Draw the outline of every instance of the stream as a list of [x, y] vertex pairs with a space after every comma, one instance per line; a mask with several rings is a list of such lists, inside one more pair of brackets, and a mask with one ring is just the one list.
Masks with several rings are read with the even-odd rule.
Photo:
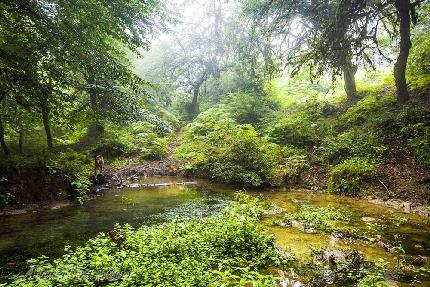
[[[0, 282], [4, 281], [7, 276], [19, 273], [24, 274], [28, 268], [26, 260], [43, 255], [54, 258], [62, 255], [65, 245], [73, 246], [80, 245], [100, 232], [107, 232], [112, 229], [115, 223], [123, 224], [128, 223], [134, 227], [163, 223], [178, 217], [201, 217], [214, 216], [232, 200], [236, 187], [212, 183], [204, 180], [198, 180], [196, 185], [181, 185], [129, 188], [108, 191], [102, 196], [94, 200], [86, 201], [83, 205], [67, 207], [57, 210], [48, 210], [19, 215], [0, 217]], [[330, 235], [318, 232], [308, 234], [298, 228], [277, 226], [272, 223], [283, 215], [265, 216], [260, 224], [270, 233], [275, 235], [278, 244], [294, 253], [298, 258], [310, 256], [310, 249], [323, 247], [336, 248], [352, 247], [361, 251], [367, 260], [377, 261], [380, 257], [387, 261], [390, 267], [395, 268], [399, 263], [399, 259], [413, 261], [417, 256], [430, 257], [430, 225], [427, 219], [414, 214], [407, 214], [382, 206], [369, 203], [364, 200], [327, 194], [320, 194], [289, 190], [272, 191], [268, 190], [250, 191], [287, 212], [294, 212], [304, 205], [319, 207], [329, 206], [347, 212], [351, 218], [347, 225], [370, 235], [379, 236], [380, 240], [391, 245], [400, 244], [405, 251], [400, 255], [386, 250], [383, 246], [359, 241], [334, 240]], [[162, 177], [141, 179], [138, 183], [187, 182], [191, 179]], [[408, 281], [397, 276], [395, 286], [411, 286]], [[424, 281], [413, 286], [430, 286], [430, 281]], [[429, 269], [429, 259], [425, 265]]]

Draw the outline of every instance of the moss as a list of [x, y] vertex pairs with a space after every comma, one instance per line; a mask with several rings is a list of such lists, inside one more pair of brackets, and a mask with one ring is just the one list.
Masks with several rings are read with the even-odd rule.
[[328, 183], [328, 191], [338, 194], [357, 195], [361, 192], [363, 178], [364, 179], [370, 176], [375, 172], [377, 165], [375, 161], [365, 158], [353, 157], [335, 166], [331, 170], [331, 174]]

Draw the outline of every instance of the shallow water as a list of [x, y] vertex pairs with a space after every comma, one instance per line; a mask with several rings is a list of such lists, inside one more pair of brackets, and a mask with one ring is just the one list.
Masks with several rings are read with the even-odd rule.
[[[51, 210], [35, 213], [4, 217], [0, 217], [0, 277], [4, 277], [12, 273], [25, 273], [27, 266], [25, 260], [43, 255], [54, 257], [61, 255], [65, 245], [77, 246], [100, 232], [107, 232], [112, 229], [115, 223], [123, 224], [128, 223], [135, 227], [160, 223], [172, 220], [177, 216], [182, 217], [198, 217], [211, 216], [226, 206], [230, 200], [231, 192], [221, 190], [213, 185], [208, 185], [205, 181], [200, 181], [199, 185], [132, 188], [127, 188], [109, 191], [104, 195], [96, 199], [85, 202], [82, 206], [75, 206], [63, 208], [59, 210]], [[166, 178], [150, 178], [143, 181], [147, 183], [191, 181], [190, 179]]]
[[[109, 191], [102, 197], [86, 202], [80, 206], [0, 218], [0, 276], [4, 278], [12, 273], [24, 273], [27, 268], [26, 259], [43, 255], [56, 258], [62, 254], [65, 245], [77, 246], [100, 232], [106, 232], [112, 229], [115, 223], [128, 223], [135, 227], [160, 223], [179, 217], [199, 217], [212, 216], [225, 207], [232, 199], [235, 187], [211, 183], [199, 179], [197, 185], [130, 188]], [[361, 217], [373, 217], [378, 225], [372, 232], [381, 236], [381, 240], [392, 245], [401, 243], [406, 252], [402, 257], [406, 262], [411, 261], [416, 255], [430, 256], [430, 226], [427, 219], [413, 214], [406, 214], [384, 207], [353, 198], [324, 194], [315, 194], [293, 191], [251, 191], [251, 193], [291, 212], [298, 210], [299, 206], [305, 204], [316, 206], [329, 206], [349, 212], [351, 219], [347, 225], [363, 232], [368, 231], [368, 225]], [[352, 247], [361, 251], [368, 260], [377, 261], [380, 257], [389, 262], [390, 268], [394, 270], [391, 278], [396, 280], [398, 286], [410, 286], [411, 278], [398, 278], [397, 271], [399, 255], [386, 252], [382, 246], [361, 242], [332, 241], [329, 234], [316, 233], [308, 234], [296, 228], [270, 226], [273, 220], [282, 216], [266, 216], [260, 224], [267, 232], [275, 235], [278, 244], [290, 250], [299, 258], [310, 257], [310, 249], [319, 247], [340, 248]], [[139, 183], [180, 182], [190, 181], [190, 179], [170, 178], [144, 178]], [[430, 282], [423, 282], [413, 286], [430, 286]], [[407, 223], [398, 224], [400, 218], [407, 218]], [[426, 251], [422, 246], [428, 246]]]

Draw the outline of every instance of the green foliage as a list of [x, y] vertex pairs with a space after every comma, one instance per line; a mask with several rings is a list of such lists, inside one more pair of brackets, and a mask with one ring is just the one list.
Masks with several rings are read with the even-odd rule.
[[382, 259], [380, 259], [375, 265], [373, 268], [363, 269], [362, 272], [361, 277], [358, 282], [356, 287], [387, 287], [389, 286], [386, 281], [385, 279], [385, 275], [388, 269], [387, 264], [388, 266], [388, 262], [387, 262]]
[[309, 118], [309, 114], [302, 113], [298, 113], [291, 116], [282, 118], [276, 123], [268, 129], [269, 136], [273, 142], [283, 145], [291, 145], [302, 148], [311, 147], [318, 144], [318, 139], [315, 126]]
[[336, 221], [349, 221], [349, 217], [347, 213], [344, 212], [331, 207], [315, 207], [307, 205], [302, 205], [297, 213], [288, 213], [283, 217], [282, 223], [289, 225], [294, 225], [294, 221], [298, 222], [302, 225], [305, 230], [310, 228], [324, 232], [330, 232], [334, 230]]
[[381, 161], [386, 152], [386, 148], [381, 144], [379, 135], [371, 131], [360, 128], [351, 128], [351, 129], [336, 136], [329, 136], [325, 138], [320, 152], [322, 161], [333, 163], [339, 163], [346, 159], [353, 157], [365, 157], [372, 158], [378, 161]]
[[377, 165], [374, 160], [371, 160], [367, 158], [353, 157], [348, 159], [337, 165], [331, 169], [331, 174], [328, 183], [328, 191], [338, 194], [357, 195], [361, 190], [361, 185], [364, 178], [369, 176], [373, 174], [376, 169]]
[[254, 126], [259, 125], [263, 121], [267, 119], [269, 115], [273, 113], [277, 108], [276, 103], [272, 101], [264, 95], [256, 95], [249, 92], [238, 92], [233, 94], [229, 94], [223, 98], [223, 102], [224, 102], [227, 110], [232, 116], [239, 124], [253, 124]]
[[104, 156], [107, 159], [111, 159], [116, 158], [122, 156], [126, 154], [128, 150], [126, 144], [115, 139], [109, 138], [103, 138], [95, 147], [92, 151], [92, 154], [97, 155], [99, 154]]
[[[0, 204], [4, 204], [6, 205], [10, 203], [14, 202], [15, 198], [16, 197], [12, 194], [8, 192], [6, 193], [1, 193], [0, 196]], [[0, 182], [1, 184], [1, 180]]]
[[278, 266], [289, 263], [278, 252], [273, 238], [257, 228], [256, 221], [262, 210], [254, 199], [241, 195], [238, 202], [229, 207], [217, 218], [178, 220], [159, 226], [144, 226], [134, 231], [128, 224], [123, 227], [116, 226], [112, 232], [115, 242], [106, 234], [101, 234], [84, 245], [73, 250], [67, 247], [64, 254], [61, 258], [50, 261], [45, 257], [30, 260], [31, 265], [35, 266], [30, 277], [17, 276], [9, 286], [91, 286], [95, 285], [112, 286], [250, 286], [272, 286], [274, 277], [265, 271], [269, 266]]
[[423, 134], [412, 139], [410, 145], [415, 156], [420, 164], [426, 166], [430, 166], [430, 127], [426, 127]]
[[[281, 183], [286, 179], [281, 175], [289, 173], [280, 169], [280, 163], [287, 164], [283, 151], [278, 145], [269, 143], [267, 139], [260, 137], [252, 126], [248, 125], [239, 125], [223, 111], [218, 109], [211, 109], [199, 115], [194, 122], [188, 125], [181, 138], [181, 144], [177, 151], [177, 156], [189, 160], [185, 167], [189, 171], [201, 175], [206, 175], [223, 182], [240, 183], [257, 186], [264, 184], [277, 184]], [[301, 165], [296, 162], [296, 170]], [[291, 157], [290, 161], [295, 160]]]
[[49, 168], [51, 173], [58, 173], [64, 176], [72, 188], [74, 192], [73, 196], [77, 199], [79, 203], [82, 203], [83, 197], [90, 189], [91, 183], [89, 178], [92, 168], [93, 161], [91, 157], [83, 153], [79, 153], [71, 149], [66, 150], [57, 154], [52, 154], [50, 158], [47, 163], [47, 167]]
[[73, 180], [71, 183], [71, 185], [76, 193], [76, 198], [81, 205], [83, 202], [83, 198], [90, 189], [90, 188], [92, 184], [88, 177], [89, 176], [77, 176], [75, 175]]
[[362, 99], [354, 105], [349, 108], [342, 116], [341, 119], [345, 124], [350, 126], [355, 125], [361, 125], [365, 124], [371, 128], [390, 128], [392, 124], [394, 115], [393, 110], [395, 107], [395, 100], [393, 97], [387, 96], [378, 99], [375, 95], [371, 95]]

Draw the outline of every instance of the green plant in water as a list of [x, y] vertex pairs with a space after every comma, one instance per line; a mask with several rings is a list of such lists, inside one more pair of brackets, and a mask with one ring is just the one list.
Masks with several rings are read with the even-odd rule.
[[376, 169], [377, 165], [374, 161], [369, 159], [365, 158], [354, 157], [346, 160], [342, 163], [337, 165], [333, 168], [332, 168], [330, 177], [328, 181], [328, 191], [337, 194], [358, 195], [361, 190], [361, 187], [363, 178], [368, 177], [373, 174]]
[[83, 202], [84, 196], [85, 196], [90, 189], [90, 188], [92, 184], [90, 180], [89, 180], [87, 176], [75, 176], [74, 180], [71, 183], [71, 185], [74, 189], [76, 193], [76, 199], [81, 205]]
[[357, 287], [387, 287], [389, 286], [385, 280], [385, 273], [387, 272], [388, 268], [387, 269], [388, 262], [380, 258], [373, 268], [364, 269], [362, 272], [362, 278], [358, 280]]
[[267, 271], [270, 266], [280, 268], [291, 261], [281, 256], [275, 244], [274, 238], [261, 231], [257, 226], [257, 221], [262, 212], [261, 203], [256, 199], [239, 193], [238, 201], [226, 209], [216, 218], [177, 220], [158, 226], [144, 226], [136, 230], [127, 225], [121, 227], [117, 226], [108, 234], [101, 234], [90, 240], [85, 246], [74, 249], [66, 248], [65, 253], [62, 257], [51, 261], [44, 257], [28, 261], [35, 267], [26, 275], [15, 276], [10, 286], [151, 286], [249, 286], [272, 286], [275, 277]]
[[351, 220], [348, 214], [342, 211], [336, 209], [332, 207], [315, 207], [306, 205], [302, 205], [297, 213], [290, 213], [286, 214], [282, 222], [288, 225], [293, 225], [294, 221], [298, 222], [302, 224], [304, 229], [312, 228], [324, 232], [330, 232], [334, 230], [336, 221], [341, 221], [345, 222]]
[[0, 195], [0, 204], [6, 204], [6, 205], [14, 201], [15, 200], [15, 196], [12, 194], [8, 192], [7, 193], [1, 194]]

